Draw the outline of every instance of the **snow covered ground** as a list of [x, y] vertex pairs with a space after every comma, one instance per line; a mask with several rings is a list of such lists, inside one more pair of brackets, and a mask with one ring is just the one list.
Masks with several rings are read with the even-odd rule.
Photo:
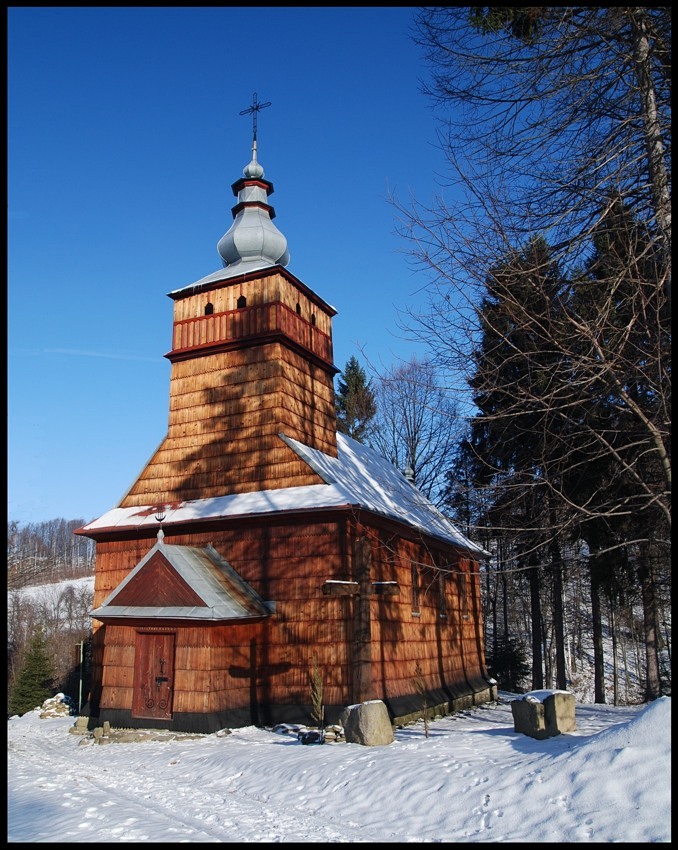
[[671, 699], [667, 696], [645, 706], [576, 705], [577, 731], [538, 741], [514, 732], [509, 694], [503, 693], [499, 702], [433, 721], [426, 739], [422, 722], [396, 730], [394, 744], [380, 748], [343, 743], [303, 746], [295, 736], [251, 727], [184, 740], [97, 744], [93, 739], [68, 733], [75, 717], [40, 718], [39, 710], [8, 720], [8, 839], [9, 843], [96, 842], [313, 842], [317, 843], [474, 842], [671, 842]]

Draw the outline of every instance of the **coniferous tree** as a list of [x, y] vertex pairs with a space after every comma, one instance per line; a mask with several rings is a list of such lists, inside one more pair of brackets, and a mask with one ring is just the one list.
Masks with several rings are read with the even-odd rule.
[[[636, 580], [643, 604], [647, 661], [646, 697], [651, 700], [661, 694], [657, 639], [657, 584], [661, 573], [669, 573], [666, 545], [669, 538], [670, 508], [661, 509], [662, 498], [670, 492], [670, 322], [665, 303], [656, 287], [658, 257], [647, 228], [619, 198], [612, 196], [601, 218], [593, 239], [594, 250], [583, 274], [574, 281], [569, 307], [571, 314], [595, 331], [580, 334], [579, 364], [593, 364], [586, 369], [588, 391], [580, 401], [577, 469], [586, 469], [586, 475], [570, 474], [564, 481], [572, 503], [588, 505], [589, 515], [578, 526], [592, 553], [592, 581], [611, 601], [623, 598]], [[623, 380], [599, 366], [600, 361], [611, 362], [613, 353]]]
[[45, 635], [42, 629], [37, 629], [26, 654], [23, 665], [9, 698], [8, 707], [9, 713], [22, 715], [42, 705], [44, 701], [52, 696], [52, 672], [51, 665], [47, 652]]
[[377, 411], [374, 389], [364, 370], [355, 356], [351, 356], [348, 361], [343, 372], [339, 378], [336, 398], [337, 430], [360, 442], [364, 442], [370, 431], [371, 423]]
[[491, 270], [486, 282], [487, 291], [478, 312], [482, 335], [475, 357], [476, 370], [470, 381], [479, 412], [471, 422], [471, 441], [475, 456], [477, 485], [489, 491], [492, 526], [512, 538], [515, 562], [528, 573], [530, 588], [533, 674], [533, 688], [543, 688], [542, 649], [542, 592], [550, 587], [556, 656], [556, 686], [565, 689], [566, 680], [562, 607], [562, 567], [558, 542], [559, 516], [550, 501], [551, 489], [556, 485], [562, 460], [558, 447], [563, 443], [562, 424], [550, 401], [554, 377], [562, 374], [563, 358], [550, 340], [558, 314], [563, 282], [544, 240], [534, 239], [521, 251], [513, 252]]

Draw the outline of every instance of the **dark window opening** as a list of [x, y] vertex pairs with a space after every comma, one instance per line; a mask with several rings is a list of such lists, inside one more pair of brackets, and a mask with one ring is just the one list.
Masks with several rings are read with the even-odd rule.
[[242, 309], [246, 307], [247, 305], [247, 300], [245, 296], [241, 295], [237, 300], [237, 307], [238, 309]]
[[442, 570], [439, 574], [439, 616], [443, 618], [447, 617], [447, 602], [446, 598], [447, 582], [447, 576]]
[[420, 583], [419, 570], [417, 564], [411, 563], [411, 570], [412, 592], [412, 613], [418, 614], [420, 611]]
[[315, 314], [312, 314], [311, 317], [311, 322], [312, 326], [315, 326], [316, 324], [316, 319]]
[[297, 302], [296, 307], [296, 313], [299, 315], [301, 315], [301, 307], [299, 302]]
[[212, 315], [214, 311], [214, 307], [212, 303], [208, 302], [205, 306], [204, 313], [206, 315]]
[[[461, 572], [459, 576], [459, 591], [461, 599], [462, 619], [468, 619], [469, 615], [467, 576], [465, 572]], [[464, 570], [464, 565], [460, 565], [461, 569]]]

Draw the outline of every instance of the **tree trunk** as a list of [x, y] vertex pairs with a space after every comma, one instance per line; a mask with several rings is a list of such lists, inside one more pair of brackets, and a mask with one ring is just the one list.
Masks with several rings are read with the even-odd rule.
[[626, 639], [625, 630], [622, 626], [620, 633], [620, 644], [622, 660], [624, 672], [624, 704], [629, 704], [629, 692], [630, 676], [628, 656], [626, 648]]
[[647, 546], [643, 546], [641, 552], [641, 565], [639, 572], [642, 594], [646, 672], [645, 701], [651, 701], [661, 696], [661, 684], [659, 672], [656, 591], [654, 584], [654, 574]]
[[619, 705], [618, 670], [617, 634], [618, 627], [616, 618], [614, 612], [614, 605], [612, 599], [609, 599], [609, 606], [610, 614], [609, 619], [612, 643], [613, 677], [613, 703], [615, 706]]
[[594, 572], [596, 568], [591, 564], [591, 574], [590, 583], [594, 662], [594, 702], [602, 704], [606, 703], [604, 671], [604, 656], [600, 597], [600, 586]]
[[667, 266], [667, 275], [666, 286], [669, 297], [671, 293], [670, 253], [671, 249], [671, 201], [670, 180], [666, 166], [667, 155], [658, 114], [657, 99], [652, 73], [651, 50], [647, 13], [640, 7], [632, 16], [635, 68], [640, 94], [641, 111], [644, 127], [648, 160], [648, 168], [656, 214], [656, 219], [662, 233], [662, 249]]
[[540, 593], [540, 581], [539, 568], [535, 565], [528, 572], [531, 608], [532, 642], [532, 688], [536, 690], [544, 689], [543, 671], [542, 642], [542, 623]]
[[[550, 543], [551, 569], [553, 577], [552, 589], [553, 611], [553, 632], [555, 647], [555, 671], [556, 689], [567, 690], [565, 655], [564, 608], [563, 603], [563, 572], [562, 561], [559, 543], [554, 534]], [[551, 521], [552, 529], [556, 528], [555, 512], [551, 509]]]

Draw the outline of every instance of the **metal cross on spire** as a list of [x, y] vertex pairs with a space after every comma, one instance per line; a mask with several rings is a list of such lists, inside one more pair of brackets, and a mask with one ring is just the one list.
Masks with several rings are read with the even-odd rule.
[[252, 106], [245, 110], [239, 112], [240, 115], [252, 114], [253, 118], [253, 139], [256, 143], [257, 135], [257, 113], [262, 109], [271, 106], [271, 102], [261, 103], [257, 101], [257, 93], [253, 92], [253, 102]]

